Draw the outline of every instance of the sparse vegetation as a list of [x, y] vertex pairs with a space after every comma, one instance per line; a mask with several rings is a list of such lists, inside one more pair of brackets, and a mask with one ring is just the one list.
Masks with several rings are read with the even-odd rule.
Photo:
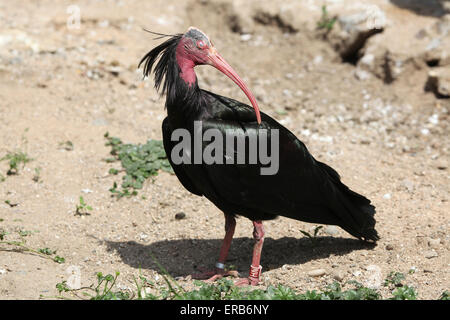
[[388, 275], [384, 282], [384, 286], [390, 288], [393, 296], [390, 300], [417, 300], [417, 293], [414, 288], [404, 284], [403, 282], [406, 278], [403, 273], [391, 271]]
[[322, 8], [322, 13], [321, 18], [317, 23], [317, 28], [320, 29], [325, 29], [327, 32], [331, 31], [337, 19], [336, 17], [330, 18], [329, 15], [326, 5], [323, 5]]
[[94, 209], [89, 205], [87, 204], [82, 196], [80, 196], [79, 199], [79, 203], [80, 204], [76, 205], [76, 210], [75, 215], [81, 215], [79, 216], [86, 215], [90, 215], [89, 211], [91, 211]]
[[309, 232], [301, 230], [300, 231], [301, 233], [310, 239], [313, 245], [316, 245], [318, 238], [317, 238], [319, 231], [324, 227], [322, 226], [316, 226], [314, 229], [312, 236]]
[[18, 203], [13, 203], [9, 200], [5, 200], [4, 203], [8, 205], [8, 206], [12, 208], [13, 207], [19, 206], [18, 205]]
[[439, 300], [450, 300], [450, 291], [447, 290], [443, 292], [439, 298]]
[[401, 281], [405, 280], [405, 276], [403, 273], [397, 272], [390, 272], [384, 282], [384, 286], [388, 287], [389, 286], [401, 287], [403, 285]]
[[38, 167], [34, 169], [35, 172], [33, 177], [32, 180], [37, 183], [41, 181], [41, 175], [40, 177], [41, 172], [41, 168], [39, 167]]
[[[321, 291], [314, 290], [303, 293], [298, 293], [291, 288], [280, 284], [275, 286], [270, 285], [265, 289], [257, 289], [250, 287], [236, 287], [231, 280], [225, 278], [213, 283], [194, 281], [195, 289], [187, 291], [170, 276], [164, 270], [162, 275], [165, 281], [165, 285], [155, 283], [147, 279], [140, 273], [138, 278], [134, 277], [135, 290], [117, 290], [115, 284], [120, 273], [110, 274], [104, 276], [101, 272], [97, 273], [97, 284], [77, 289], [70, 289], [65, 281], [58, 283], [56, 287], [60, 295], [56, 298], [67, 299], [62, 293], [69, 293], [78, 298], [86, 298], [94, 300], [114, 300], [143, 299], [154, 300], [158, 299], [167, 300], [377, 300], [381, 299], [381, 294], [374, 289], [368, 288], [355, 281], [348, 281], [347, 285], [353, 285], [352, 289], [344, 290], [339, 282], [335, 282], [327, 286]], [[393, 300], [416, 299], [417, 294], [413, 288], [407, 286], [403, 286], [394, 291], [389, 299]], [[444, 300], [449, 298], [449, 294], [446, 290], [439, 298]]]
[[48, 248], [43, 248], [35, 249], [27, 245], [25, 237], [32, 235], [32, 231], [22, 230], [18, 230], [15, 234], [20, 239], [16, 240], [7, 240], [6, 237], [9, 233], [2, 229], [0, 229], [0, 245], [5, 245], [9, 247], [13, 247], [13, 249], [5, 248], [0, 247], [0, 251], [6, 251], [29, 252], [45, 258], [50, 259], [58, 263], [65, 263], [65, 258], [55, 255], [57, 250], [52, 250]]
[[119, 189], [116, 181], [110, 191], [116, 198], [128, 197], [137, 195], [137, 190], [142, 189], [144, 181], [148, 178], [157, 175], [160, 170], [173, 173], [173, 172], [163, 147], [162, 141], [156, 140], [150, 140], [145, 144], [125, 144], [118, 138], [109, 136], [107, 132], [104, 136], [107, 140], [106, 145], [111, 147], [111, 155], [114, 157], [105, 159], [106, 162], [111, 162], [120, 161], [122, 166], [123, 170], [113, 168], [109, 170], [109, 174], [116, 175], [120, 172], [125, 171], [125, 174], [122, 179], [121, 189]]
[[7, 175], [15, 175], [19, 173], [19, 168], [21, 164], [21, 169], [29, 162], [33, 160], [33, 159], [28, 156], [25, 152], [19, 151], [15, 151], [17, 152], [8, 152], [4, 157], [0, 158], [0, 161], [5, 161], [5, 160], [9, 161], [9, 168], [7, 172]]
[[59, 142], [58, 147], [58, 149], [63, 149], [67, 151], [72, 151], [74, 148], [74, 144], [70, 141], [61, 141], [63, 142]]

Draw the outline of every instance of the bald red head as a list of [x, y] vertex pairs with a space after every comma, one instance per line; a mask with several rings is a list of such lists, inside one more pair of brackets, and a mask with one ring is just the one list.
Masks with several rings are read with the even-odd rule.
[[233, 69], [219, 54], [207, 36], [203, 32], [191, 26], [181, 39], [178, 45], [176, 53], [177, 61], [181, 71], [181, 77], [189, 86], [196, 82], [196, 78], [193, 69], [196, 65], [211, 65], [226, 75], [236, 83], [246, 95], [249, 99], [255, 111], [258, 124], [262, 123], [259, 108], [255, 98], [253, 94], [239, 76]]

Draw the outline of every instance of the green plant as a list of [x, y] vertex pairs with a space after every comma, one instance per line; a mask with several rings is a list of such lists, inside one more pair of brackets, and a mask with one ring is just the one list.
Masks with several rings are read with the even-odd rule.
[[324, 227], [322, 226], [317, 226], [314, 228], [313, 235], [306, 231], [300, 230], [300, 232], [310, 239], [313, 245], [315, 245], [317, 242], [317, 238], [319, 231]]
[[74, 148], [74, 146], [72, 142], [70, 141], [63, 141], [58, 144], [58, 148], [61, 149], [63, 149], [67, 151], [72, 151]]
[[439, 298], [439, 300], [450, 300], [450, 291], [447, 290], [443, 292]]
[[35, 173], [32, 179], [35, 182], [39, 182], [41, 179], [40, 175], [41, 171], [41, 169], [42, 168], [38, 167], [34, 169]]
[[389, 299], [394, 300], [416, 300], [417, 298], [417, 294], [414, 288], [406, 285], [405, 285], [398, 288], [392, 292], [393, 297]]
[[6, 202], [4, 203], [11, 207], [15, 207], [18, 206], [18, 203], [13, 203], [9, 200], [5, 200], [4, 202]]
[[48, 248], [42, 248], [37, 250], [39, 251], [39, 252], [46, 255], [52, 255], [56, 253], [57, 252]]
[[337, 19], [336, 17], [330, 18], [329, 15], [326, 5], [323, 5], [321, 9], [322, 9], [322, 14], [320, 19], [317, 23], [317, 28], [320, 29], [326, 29], [327, 32], [331, 31]]
[[392, 286], [399, 287], [403, 286], [403, 280], [405, 280], [405, 276], [403, 273], [397, 272], [392, 272], [394, 271], [390, 272], [384, 282], [384, 286], [389, 287], [387, 286]]
[[122, 166], [123, 170], [113, 168], [109, 170], [109, 174], [116, 175], [120, 172], [125, 171], [125, 174], [122, 178], [121, 190], [119, 190], [116, 181], [109, 191], [118, 198], [137, 195], [137, 190], [142, 189], [144, 181], [150, 177], [158, 175], [159, 170], [174, 173], [165, 153], [162, 141], [156, 140], [150, 140], [145, 144], [125, 144], [118, 138], [109, 136], [108, 132], [104, 136], [107, 140], [106, 145], [111, 147], [110, 154], [114, 157], [105, 159], [106, 162], [110, 162], [120, 161]]
[[26, 163], [27, 163], [33, 160], [32, 158], [31, 158], [25, 153], [21, 151], [18, 151], [14, 152], [10, 152], [6, 154], [3, 158], [0, 158], [0, 162], [1, 161], [9, 160], [9, 168], [7, 172], [7, 175], [15, 175], [19, 173], [19, 165], [22, 164], [22, 170]]
[[92, 207], [87, 204], [82, 196], [80, 196], [79, 199], [79, 203], [80, 204], [76, 205], [76, 211], [75, 215], [89, 215], [91, 214], [87, 211], [92, 211], [93, 209]]
[[[56, 256], [52, 257], [56, 252], [56, 250], [52, 250], [48, 248], [35, 249], [27, 245], [25, 238], [33, 233], [31, 231], [19, 230], [15, 233], [19, 236], [19, 240], [6, 240], [7, 232], [1, 229], [0, 230], [0, 244], [2, 244], [15, 247], [14, 251], [25, 252], [29, 252], [45, 258], [50, 259], [58, 263], [64, 263], [65, 261], [64, 257]], [[5, 249], [0, 248], [0, 251]]]
[[394, 300], [413, 300], [417, 299], [417, 294], [414, 288], [404, 284], [403, 281], [406, 279], [404, 274], [400, 272], [396, 272], [392, 271], [388, 275], [384, 282], [384, 286], [394, 290], [392, 292], [393, 297], [389, 299]]

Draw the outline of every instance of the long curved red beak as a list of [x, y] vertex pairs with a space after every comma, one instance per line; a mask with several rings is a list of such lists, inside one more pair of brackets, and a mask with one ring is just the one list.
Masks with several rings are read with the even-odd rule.
[[255, 111], [258, 124], [262, 123], [261, 122], [261, 118], [259, 108], [256, 99], [252, 93], [236, 72], [233, 69], [217, 52], [213, 47], [208, 56], [211, 61], [210, 65], [214, 67], [226, 75], [236, 83], [246, 95], [249, 99]]

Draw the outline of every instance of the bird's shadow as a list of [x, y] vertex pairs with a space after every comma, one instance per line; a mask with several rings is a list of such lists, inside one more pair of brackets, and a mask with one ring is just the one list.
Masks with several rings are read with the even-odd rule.
[[[180, 239], [178, 240], [164, 240], [145, 245], [132, 241], [119, 242], [106, 240], [101, 242], [107, 246], [107, 250], [116, 252], [121, 258], [123, 262], [135, 268], [150, 270], [161, 271], [158, 264], [174, 277], [185, 276], [196, 272], [197, 268], [200, 267], [212, 269], [217, 259], [222, 241], [222, 239]], [[266, 271], [278, 268], [286, 264], [302, 264], [312, 260], [327, 258], [331, 255], [344, 255], [352, 251], [367, 249], [375, 246], [355, 239], [324, 237], [317, 237], [314, 242], [307, 238], [284, 237], [279, 239], [265, 238], [262, 254], [261, 264]], [[238, 271], [246, 273], [250, 265], [253, 245], [253, 239], [242, 237], [234, 238], [226, 264], [232, 264]]]

